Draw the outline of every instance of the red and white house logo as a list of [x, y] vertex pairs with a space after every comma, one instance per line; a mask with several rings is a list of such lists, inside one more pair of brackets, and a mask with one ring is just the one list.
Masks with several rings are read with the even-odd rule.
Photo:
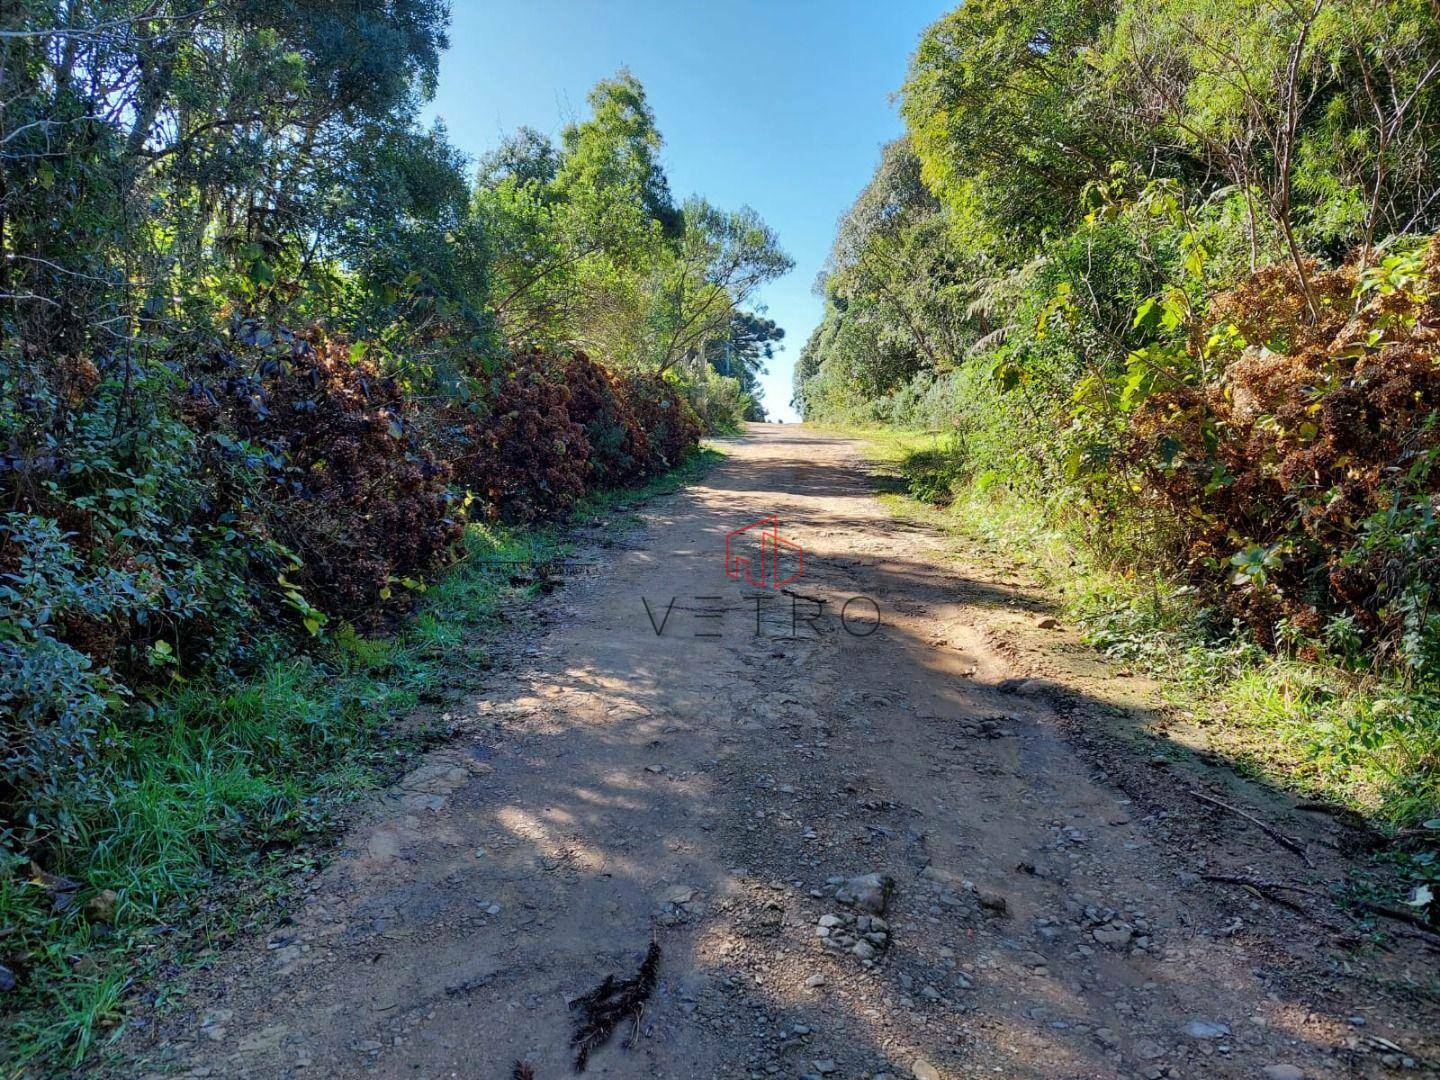
[[[798, 544], [779, 535], [778, 516], [771, 515], [727, 533], [725, 545], [725, 570], [728, 577], [743, 580], [755, 587], [780, 588], [799, 579], [803, 572], [803, 550]], [[793, 567], [793, 572], [783, 573]]]

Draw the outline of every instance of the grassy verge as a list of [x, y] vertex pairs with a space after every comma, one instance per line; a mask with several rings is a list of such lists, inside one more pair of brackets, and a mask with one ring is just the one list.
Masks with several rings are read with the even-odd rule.
[[[143, 729], [109, 733], [117, 751], [103, 763], [105, 802], [74, 807], [76, 837], [61, 865], [39, 868], [16, 857], [0, 867], [0, 958], [17, 982], [0, 993], [0, 1073], [52, 1075], [76, 1066], [117, 1031], [127, 996], [137, 984], [169, 970], [200, 947], [222, 943], [261, 915], [283, 890], [286, 874], [315, 865], [349, 802], [400, 773], [406, 761], [445, 732], [422, 706], [438, 699], [443, 675], [459, 681], [488, 666], [485, 643], [499, 607], [539, 589], [533, 572], [567, 552], [564, 527], [515, 529], [476, 524], [467, 530], [460, 562], [419, 598], [415, 615], [399, 633], [383, 638], [337, 632], [309, 655], [279, 657], [250, 679], [223, 686], [178, 685], [157, 699]], [[698, 479], [722, 454], [702, 448], [683, 465], [639, 488], [596, 495], [580, 506], [577, 522], [609, 515]]]
[[997, 484], [983, 489], [951, 471], [947, 435], [889, 430], [861, 430], [874, 458], [898, 471], [907, 493], [884, 495], [894, 513], [936, 525], [964, 539], [967, 552], [989, 551], [1023, 564], [1063, 600], [1068, 614], [1095, 648], [1157, 679], [1168, 702], [1206, 727], [1208, 741], [1240, 770], [1304, 797], [1350, 809], [1384, 832], [1417, 831], [1420, 839], [1395, 853], [1406, 879], [1420, 887], [1440, 881], [1440, 863], [1431, 840], [1440, 842], [1440, 696], [1431, 688], [1408, 685], [1380, 674], [1358, 672], [1338, 657], [1302, 658], [1268, 653], [1217, 621], [1183, 582], [1110, 565], [1092, 550], [1062, 511]]

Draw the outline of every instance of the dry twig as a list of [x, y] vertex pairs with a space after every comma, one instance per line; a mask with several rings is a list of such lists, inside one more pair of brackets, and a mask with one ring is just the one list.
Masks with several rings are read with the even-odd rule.
[[645, 1003], [656, 985], [661, 949], [653, 938], [643, 962], [636, 977], [619, 982], [610, 974], [593, 990], [574, 999], [570, 1004], [571, 1009], [580, 1012], [570, 1043], [576, 1054], [574, 1065], [576, 1073], [585, 1071], [591, 1053], [605, 1044], [623, 1020], [630, 1019], [633, 1029], [625, 1044], [628, 1049], [636, 1044]]
[[1307, 866], [1314, 866], [1303, 843], [1241, 809], [1214, 797], [1193, 789], [1187, 789], [1189, 794], [1196, 799], [1205, 803], [1228, 811], [1248, 821], [1283, 846], [1299, 855]]

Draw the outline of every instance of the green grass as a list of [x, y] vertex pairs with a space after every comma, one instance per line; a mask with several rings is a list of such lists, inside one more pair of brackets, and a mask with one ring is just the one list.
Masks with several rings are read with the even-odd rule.
[[920, 517], [965, 538], [968, 552], [978, 549], [1022, 563], [1063, 598], [1069, 617], [1083, 627], [1089, 643], [1127, 665], [1157, 678], [1168, 701], [1206, 726], [1210, 742], [1243, 770], [1295, 793], [1349, 807], [1383, 830], [1411, 826], [1440, 816], [1440, 701], [1435, 693], [1377, 673], [1356, 672], [1332, 657], [1307, 659], [1264, 652], [1200, 604], [1193, 590], [1132, 552], [1123, 560], [1097, 552], [1082, 526], [1065, 509], [997, 483], [973, 483], [954, 463], [945, 434], [890, 430], [861, 430], [875, 459], [896, 469], [908, 492], [886, 496], [896, 514]]
[[[310, 655], [284, 657], [243, 682], [220, 686], [179, 684], [157, 699], [144, 722], [129, 718], [102, 736], [113, 749], [103, 762], [104, 799], [73, 807], [74, 841], [65, 848], [63, 864], [43, 868], [76, 882], [74, 890], [48, 890], [18, 857], [0, 868], [0, 961], [14, 967], [21, 986], [3, 997], [6, 1016], [0, 1023], [0, 1075], [55, 1075], [76, 1067], [118, 1032], [127, 995], [161, 969], [238, 932], [282, 892], [285, 873], [313, 866], [348, 803], [392, 777], [445, 730], [423, 708], [443, 682], [463, 681], [487, 665], [485, 641], [501, 605], [533, 592], [532, 573], [567, 552], [564, 527], [522, 529], [476, 524], [468, 527], [459, 563], [418, 598], [417, 611], [399, 634], [368, 638], [343, 629], [324, 640]], [[592, 496], [577, 509], [575, 520], [622, 519], [627, 506], [684, 486], [701, 476], [723, 455], [708, 448], [642, 487]], [[108, 889], [116, 895], [109, 921], [90, 917], [85, 906]]]

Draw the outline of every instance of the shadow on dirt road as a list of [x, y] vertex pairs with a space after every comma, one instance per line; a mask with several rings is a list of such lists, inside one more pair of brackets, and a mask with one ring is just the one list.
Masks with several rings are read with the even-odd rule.
[[[794, 427], [753, 426], [703, 483], [650, 505], [641, 534], [579, 553], [566, 587], [544, 600], [544, 630], [513, 645], [511, 667], [455, 710], [460, 734], [368, 809], [325, 871], [295, 885], [302, 898], [269, 932], [231, 948], [128, 1048], [154, 1072], [220, 1076], [508, 1077], [515, 1058], [528, 1059], [540, 1079], [570, 1074], [568, 1001], [610, 973], [631, 974], [654, 934], [664, 950], [660, 981], [629, 1051], [616, 1039], [592, 1058], [591, 1072], [614, 1077], [1331, 1077], [1378, 1074], [1435, 1053], [1434, 969], [1423, 954], [1354, 952], [1343, 925], [1323, 926], [1201, 873], [1321, 879], [1339, 872], [1330, 822], [1286, 822], [1307, 841], [1314, 869], [1264, 834], [1185, 793], [1229, 783], [1218, 769], [1156, 763], [1154, 746], [1115, 727], [1112, 689], [1143, 703], [1144, 688], [1064, 660], [1064, 634], [1039, 640], [1032, 628], [1049, 601], [996, 571], [941, 558], [942, 538], [893, 521], [871, 495], [877, 481], [853, 442]], [[806, 560], [790, 595], [726, 577], [725, 535], [771, 513]], [[840, 882], [872, 872], [894, 880], [881, 921], [835, 899]], [[1285, 809], [1270, 793], [1238, 789], [1226, 798], [1261, 798], [1258, 815]]]

